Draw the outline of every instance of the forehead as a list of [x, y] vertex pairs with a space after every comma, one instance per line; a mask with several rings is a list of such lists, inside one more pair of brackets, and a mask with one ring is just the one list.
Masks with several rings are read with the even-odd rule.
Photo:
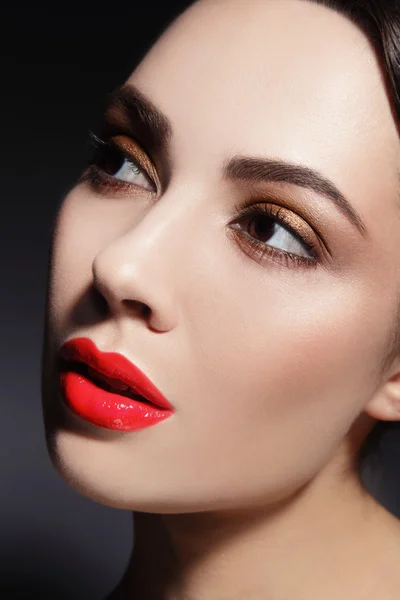
[[171, 119], [177, 149], [186, 154], [189, 139], [191, 152], [204, 150], [211, 161], [217, 157], [223, 160], [227, 153], [267, 154], [306, 164], [321, 170], [343, 187], [349, 185], [347, 179], [364, 173], [372, 164], [397, 186], [397, 167], [399, 148], [396, 128], [377, 58], [369, 41], [362, 31], [342, 15], [306, 0], [201, 0], [182, 15], [166, 32], [146, 56], [130, 78]]

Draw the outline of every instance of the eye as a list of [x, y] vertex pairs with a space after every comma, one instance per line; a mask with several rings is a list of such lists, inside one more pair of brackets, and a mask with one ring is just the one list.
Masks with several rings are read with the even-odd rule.
[[[310, 226], [304, 223], [300, 217], [296, 217], [288, 211], [279, 206], [264, 203], [260, 205], [251, 205], [239, 211], [239, 218], [230, 226], [240, 238], [241, 244], [245, 244], [247, 253], [256, 258], [262, 259], [266, 256], [285, 261], [287, 263], [291, 261], [306, 266], [317, 266], [317, 256], [315, 251], [316, 243]], [[295, 229], [294, 221], [297, 225]]]
[[275, 221], [270, 217], [263, 216], [261, 217], [256, 217], [251, 221], [248, 233], [257, 239], [261, 239], [264, 243], [268, 243], [269, 246], [277, 248], [289, 253], [307, 257], [309, 253], [302, 242], [296, 237], [286, 228], [279, 223]]
[[147, 177], [143, 171], [138, 165], [138, 164], [131, 159], [125, 158], [121, 155], [118, 161], [112, 165], [108, 164], [108, 170], [104, 169], [109, 175], [121, 181], [133, 183], [138, 186], [148, 189], [152, 189], [152, 187], [149, 183]]
[[144, 190], [148, 192], [155, 193], [159, 187], [157, 173], [152, 163], [140, 146], [132, 139], [124, 135], [119, 135], [107, 140], [102, 139], [91, 133], [90, 135], [91, 141], [95, 146], [95, 153], [88, 167], [80, 177], [81, 182], [88, 182], [98, 193], [127, 193], [134, 190]]

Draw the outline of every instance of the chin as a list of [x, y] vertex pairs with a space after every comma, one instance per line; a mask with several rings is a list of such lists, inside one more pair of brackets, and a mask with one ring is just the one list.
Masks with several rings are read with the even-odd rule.
[[[63, 429], [54, 429], [46, 428], [46, 436], [48, 452], [53, 466], [65, 483], [75, 491], [93, 501], [111, 508], [152, 513], [167, 514], [188, 513], [207, 509], [203, 503], [199, 503], [197, 499], [186, 495], [186, 491], [172, 484], [164, 466], [159, 468], [165, 473], [163, 478], [160, 471], [150, 474], [140, 457], [128, 456], [126, 447], [122, 444], [115, 445], [112, 440], [101, 438], [101, 430], [97, 439], [84, 435], [80, 432]], [[214, 508], [208, 503], [209, 510]], [[104, 432], [105, 436], [110, 432]]]
[[186, 475], [173, 470], [174, 480], [167, 465], [161, 465], [160, 472], [151, 472], [145, 467], [140, 466], [143, 460], [130, 456], [127, 462], [131, 464], [130, 472], [117, 466], [121, 463], [119, 451], [100, 440], [94, 440], [69, 431], [59, 431], [49, 437], [49, 453], [53, 466], [67, 485], [80, 494], [95, 502], [111, 508], [154, 514], [184, 514], [216, 511], [233, 513], [251, 509], [265, 509], [267, 504], [273, 510], [275, 503], [280, 504], [290, 498], [258, 498], [256, 493], [252, 494], [247, 490], [236, 489], [236, 495], [231, 486], [221, 481], [218, 487], [210, 481], [199, 481], [197, 486], [188, 485]]

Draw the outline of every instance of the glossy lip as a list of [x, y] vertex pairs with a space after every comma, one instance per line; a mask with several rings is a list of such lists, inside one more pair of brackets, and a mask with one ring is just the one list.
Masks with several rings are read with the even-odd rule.
[[[100, 351], [90, 338], [75, 338], [66, 342], [61, 348], [59, 353], [60, 385], [64, 401], [71, 410], [86, 420], [106, 428], [132, 431], [152, 425], [170, 416], [174, 409], [170, 403], [142, 371], [120, 353]], [[79, 374], [79, 364], [90, 369], [84, 374]], [[137, 399], [131, 395], [138, 395]]]
[[119, 380], [123, 384], [128, 385], [132, 390], [160, 408], [173, 410], [172, 406], [168, 401], [143, 372], [131, 362], [121, 354], [116, 352], [103, 352], [98, 349], [92, 340], [85, 338], [75, 338], [62, 345], [60, 352], [60, 357], [65, 360], [73, 362], [82, 362], [108, 378]]

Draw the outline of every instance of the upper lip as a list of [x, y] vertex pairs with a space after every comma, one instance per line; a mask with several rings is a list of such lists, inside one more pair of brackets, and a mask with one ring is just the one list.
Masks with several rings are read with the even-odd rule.
[[96, 371], [99, 379], [103, 377], [115, 380], [119, 383], [128, 386], [133, 393], [142, 396], [151, 403], [163, 409], [172, 409], [173, 407], [147, 376], [136, 366], [120, 353], [116, 352], [101, 352], [90, 338], [75, 338], [64, 343], [60, 350], [60, 356], [61, 360], [73, 362], [79, 362], [84, 364]]

